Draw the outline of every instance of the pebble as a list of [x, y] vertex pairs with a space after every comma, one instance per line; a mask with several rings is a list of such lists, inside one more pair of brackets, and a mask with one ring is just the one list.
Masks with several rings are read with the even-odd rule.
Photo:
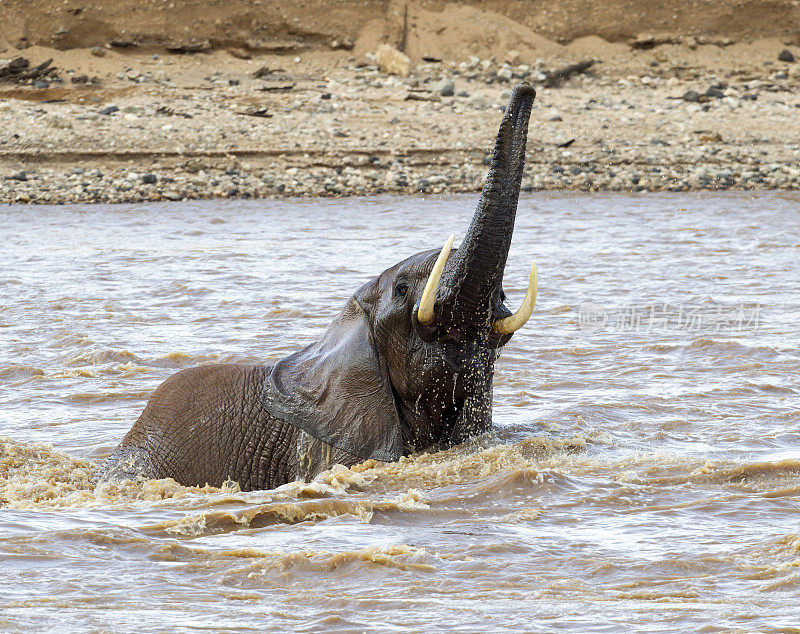
[[455, 91], [455, 85], [453, 81], [449, 79], [443, 79], [432, 85], [432, 90], [437, 93], [444, 97], [449, 97], [454, 95]]
[[411, 61], [408, 55], [387, 44], [382, 44], [378, 49], [375, 55], [375, 59], [381, 71], [388, 74], [395, 74], [404, 77], [410, 76]]
[[781, 61], [791, 63], [795, 62], [795, 56], [791, 51], [787, 49], [783, 49], [778, 55], [778, 60]]
[[[132, 151], [151, 158], [133, 158], [123, 166], [100, 159], [23, 172], [13, 157], [0, 172], [0, 202], [126, 202], [220, 197], [329, 196], [480, 191], [491, 159], [491, 142], [514, 80], [528, 73], [534, 81], [544, 80], [544, 64], [518, 65], [474, 57], [458, 64], [443, 62], [419, 64], [407, 78], [399, 74], [388, 76], [373, 62], [341, 69], [312, 84], [290, 74], [279, 81], [289, 87], [264, 118], [243, 117], [238, 95], [264, 104], [263, 83], [244, 80], [234, 87], [224, 71], [208, 71], [209, 81], [219, 82], [208, 92], [148, 86], [146, 96], [133, 91], [115, 97], [117, 105], [104, 105], [95, 94], [83, 104], [0, 101], [0, 147], [5, 154], [61, 148], [90, 152]], [[667, 64], [623, 80], [605, 75], [570, 80], [558, 89], [543, 88], [534, 107], [530, 161], [523, 176], [524, 190], [653, 191], [704, 189], [800, 189], [800, 143], [794, 144], [797, 99], [792, 64], [786, 84], [775, 85], [766, 69], [758, 79], [728, 79], [729, 85], [713, 77], [666, 78]], [[732, 108], [746, 121], [758, 116], [771, 123], [755, 138], [747, 126], [730, 118]], [[237, 160], [238, 151], [273, 146], [276, 153]], [[126, 83], [148, 81], [149, 73], [132, 71], [120, 80]], [[422, 95], [424, 100], [401, 101], [404, 94]], [[709, 88], [703, 93], [687, 88], [700, 82]], [[684, 105], [667, 96], [682, 93]], [[552, 123], [533, 132], [536, 121]], [[776, 140], [773, 123], [778, 123], [782, 136]], [[574, 139], [568, 150], [556, 145]]]

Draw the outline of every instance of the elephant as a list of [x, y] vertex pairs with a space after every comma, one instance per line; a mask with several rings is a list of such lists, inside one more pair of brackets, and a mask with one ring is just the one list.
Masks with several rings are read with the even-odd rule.
[[453, 235], [441, 250], [422, 251], [396, 264], [359, 287], [319, 340], [271, 365], [213, 364], [181, 370], [163, 382], [152, 395], [137, 421], [99, 470], [99, 481], [145, 478], [171, 478], [186, 486], [220, 485], [233, 481], [243, 490], [269, 489], [294, 480], [309, 480], [338, 463], [349, 467], [366, 460], [393, 461], [411, 453], [448, 448], [488, 431], [492, 425], [492, 387], [495, 363], [501, 349], [532, 314], [538, 285], [534, 262], [524, 303], [514, 315], [505, 305], [502, 279], [511, 242], [525, 160], [528, 125], [536, 92], [529, 83], [514, 86], [497, 135], [489, 171], [475, 212], [460, 248], [452, 249]]

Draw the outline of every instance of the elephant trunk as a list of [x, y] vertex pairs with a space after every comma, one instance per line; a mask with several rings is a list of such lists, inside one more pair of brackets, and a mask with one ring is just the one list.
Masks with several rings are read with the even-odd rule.
[[501, 298], [503, 274], [512, 237], [525, 158], [528, 124], [536, 91], [526, 82], [514, 88], [497, 136], [490, 168], [479, 203], [462, 244], [448, 261], [442, 275], [439, 303], [442, 309], [437, 323], [460, 330], [485, 331], [491, 327], [493, 321], [508, 314], [502, 306]]

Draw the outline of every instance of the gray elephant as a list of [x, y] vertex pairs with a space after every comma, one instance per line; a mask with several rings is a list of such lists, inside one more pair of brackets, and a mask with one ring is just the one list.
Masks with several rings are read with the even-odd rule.
[[359, 288], [320, 340], [270, 366], [229, 364], [206, 365], [178, 372], [158, 387], [135, 424], [100, 470], [100, 480], [170, 477], [185, 485], [218, 485], [233, 480], [244, 490], [271, 488], [295, 479], [308, 479], [337, 463], [349, 466], [370, 458], [389, 462], [416, 451], [449, 447], [490, 429], [494, 364], [501, 348], [529, 318], [535, 302], [537, 282], [534, 264], [524, 304], [513, 316], [505, 306], [502, 279], [512, 235], [525, 159], [528, 123], [536, 91], [525, 82], [514, 88], [499, 129], [490, 170], [478, 206], [461, 247], [451, 253], [452, 235], [442, 251], [424, 251], [399, 262]]

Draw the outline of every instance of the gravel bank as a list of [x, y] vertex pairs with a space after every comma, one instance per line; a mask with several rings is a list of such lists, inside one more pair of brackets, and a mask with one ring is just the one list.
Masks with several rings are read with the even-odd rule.
[[481, 188], [497, 125], [511, 86], [524, 78], [537, 86], [538, 95], [531, 124], [525, 190], [632, 191], [800, 189], [800, 64], [776, 59], [747, 68], [689, 69], [674, 61], [659, 61], [658, 50], [637, 55], [637, 64], [599, 63], [557, 86], [547, 87], [553, 63], [515, 64], [475, 57], [459, 63], [420, 63], [408, 78], [384, 74], [371, 59], [275, 59], [243, 60], [228, 52], [183, 56], [126, 56], [117, 71], [98, 78], [62, 71], [61, 79], [27, 86], [0, 84], [0, 203], [124, 202], [222, 197], [339, 196], [391, 193], [471, 192]]

